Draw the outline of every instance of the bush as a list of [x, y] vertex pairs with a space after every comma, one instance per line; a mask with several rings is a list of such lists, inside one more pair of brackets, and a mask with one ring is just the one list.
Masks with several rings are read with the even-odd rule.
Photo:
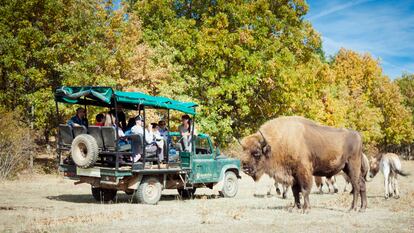
[[27, 125], [23, 124], [19, 121], [19, 114], [14, 113], [10, 112], [0, 112], [0, 181], [3, 180], [13, 178], [20, 171], [28, 166], [29, 159], [31, 151], [32, 151], [33, 143], [30, 130]]

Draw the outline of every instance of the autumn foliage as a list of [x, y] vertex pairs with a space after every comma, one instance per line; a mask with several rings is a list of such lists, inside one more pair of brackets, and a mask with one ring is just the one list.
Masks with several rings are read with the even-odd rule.
[[[343, 48], [331, 59], [324, 58], [320, 35], [304, 17], [308, 9], [307, 3], [299, 0], [291, 1], [224, 1], [152, 0], [124, 1], [119, 9], [113, 9], [112, 1], [76, 0], [32, 0], [24, 1], [10, 0], [0, 6], [0, 106], [7, 111], [17, 110], [26, 113], [27, 122], [34, 122], [34, 128], [48, 137], [56, 126], [52, 90], [61, 85], [102, 85], [124, 90], [134, 90], [200, 103], [199, 113], [196, 118], [198, 129], [211, 135], [224, 146], [236, 137], [241, 137], [255, 130], [268, 119], [283, 115], [300, 115], [330, 126], [352, 128], [361, 132], [367, 146], [408, 144], [414, 140], [413, 121], [413, 76], [406, 75], [394, 82], [382, 73], [380, 62], [368, 54], [360, 54]], [[67, 117], [74, 112], [72, 107], [64, 109], [61, 117]]]

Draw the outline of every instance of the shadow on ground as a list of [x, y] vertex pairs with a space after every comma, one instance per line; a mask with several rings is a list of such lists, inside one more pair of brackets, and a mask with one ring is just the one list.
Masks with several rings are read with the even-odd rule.
[[[99, 203], [99, 201], [97, 201], [93, 198], [91, 194], [62, 194], [64, 195], [50, 196], [45, 197], [50, 200], [68, 202], [74, 203], [95, 204]], [[215, 195], [195, 195], [194, 197], [190, 198], [183, 198], [178, 195], [162, 195], [160, 201], [180, 201], [195, 199], [215, 199], [219, 197]], [[137, 203], [137, 200], [131, 195], [124, 194], [118, 193], [114, 201], [109, 203], [115, 204], [118, 203]]]

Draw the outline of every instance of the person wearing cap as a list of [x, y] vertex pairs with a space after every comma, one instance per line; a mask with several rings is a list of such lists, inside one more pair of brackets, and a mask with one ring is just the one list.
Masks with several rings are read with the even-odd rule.
[[67, 123], [68, 125], [73, 126], [80, 126], [82, 125], [88, 127], [88, 122], [86, 116], [86, 112], [84, 108], [80, 107], [76, 109], [76, 115], [71, 118]]

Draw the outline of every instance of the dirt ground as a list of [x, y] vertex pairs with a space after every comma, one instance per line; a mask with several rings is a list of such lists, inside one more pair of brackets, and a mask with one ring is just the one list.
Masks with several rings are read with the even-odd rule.
[[352, 197], [347, 193], [343, 193], [344, 182], [342, 177], [337, 178], [340, 193], [334, 194], [317, 194], [315, 186], [310, 198], [312, 208], [308, 214], [301, 214], [295, 209], [291, 209], [293, 198], [290, 190], [286, 200], [276, 195], [269, 197], [259, 198], [252, 196], [256, 192], [265, 194], [269, 180], [263, 179], [257, 188], [252, 179], [244, 174], [239, 183], [239, 192], [234, 199], [218, 198], [216, 193], [208, 189], [197, 189], [195, 200], [179, 200], [176, 190], [164, 190], [162, 200], [154, 206], [131, 203], [131, 197], [120, 192], [115, 203], [103, 204], [95, 202], [90, 193], [90, 186], [85, 184], [75, 186], [72, 181], [56, 175], [36, 175], [0, 184], [0, 232], [164, 232], [283, 232], [414, 232], [414, 166], [414, 162], [403, 161], [403, 168], [413, 175], [408, 177], [399, 177], [401, 198], [385, 200], [383, 196], [383, 179], [382, 174], [377, 175], [367, 186], [368, 192], [368, 210], [364, 213], [347, 213]]

